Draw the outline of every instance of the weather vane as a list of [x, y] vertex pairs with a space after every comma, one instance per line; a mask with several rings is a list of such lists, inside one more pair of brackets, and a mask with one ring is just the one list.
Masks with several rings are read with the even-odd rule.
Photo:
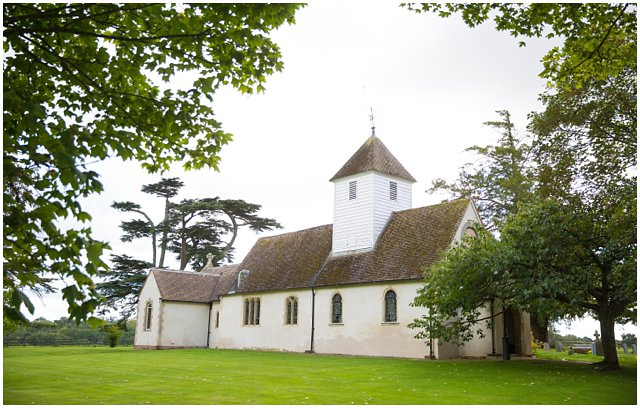
[[369, 118], [370, 118], [372, 134], [371, 134], [373, 138], [375, 136], [375, 132], [374, 117], [372, 107], [370, 107], [371, 114], [370, 114]]

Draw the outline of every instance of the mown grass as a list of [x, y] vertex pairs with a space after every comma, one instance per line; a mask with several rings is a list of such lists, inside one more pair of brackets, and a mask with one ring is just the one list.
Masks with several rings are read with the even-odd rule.
[[318, 355], [248, 351], [192, 349], [186, 350], [135, 351], [130, 348], [82, 347], [29, 347], [4, 349], [4, 404], [419, 404], [637, 404], [636, 360], [623, 360], [623, 369], [613, 372], [597, 372], [591, 365], [559, 361], [515, 360], [504, 362], [492, 359], [439, 361]]

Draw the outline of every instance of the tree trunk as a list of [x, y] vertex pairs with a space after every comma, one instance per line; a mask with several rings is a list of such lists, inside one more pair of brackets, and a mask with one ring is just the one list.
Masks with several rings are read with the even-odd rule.
[[157, 265], [156, 261], [157, 259], [157, 233], [155, 227], [156, 226], [153, 226], [152, 235], [152, 243], [153, 249], [152, 253], [153, 255], [153, 266], [156, 267]]
[[232, 213], [222, 210], [228, 216], [232, 223], [233, 229], [233, 233], [231, 238], [225, 247], [221, 252], [221, 253], [216, 259], [216, 264], [222, 260], [223, 260], [226, 255], [231, 249], [235, 241], [238, 232], [239, 226], [234, 215]]
[[167, 244], [168, 226], [167, 221], [168, 223], [169, 200], [167, 197], [165, 200], [165, 213], [163, 223], [163, 234], [161, 242], [161, 249], [159, 262], [158, 267], [163, 268], [164, 266], [164, 260], [166, 249]]
[[545, 323], [539, 323], [536, 315], [531, 314], [531, 329], [535, 340], [538, 340], [542, 342], [548, 342], [548, 322], [545, 318]]
[[600, 325], [602, 337], [602, 348], [604, 355], [604, 360], [599, 364], [603, 370], [614, 369], [620, 368], [619, 365], [615, 340], [615, 318], [608, 308], [610, 307], [604, 307], [599, 316]]
[[181, 262], [180, 266], [180, 270], [185, 270], [189, 260], [187, 253], [187, 241], [186, 226], [186, 222], [183, 217], [182, 224], [182, 228], [180, 232], [181, 236], [180, 262]]

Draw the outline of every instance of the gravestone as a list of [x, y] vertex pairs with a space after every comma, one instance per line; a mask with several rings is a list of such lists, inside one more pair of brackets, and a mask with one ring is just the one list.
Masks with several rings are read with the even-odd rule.
[[635, 344], [632, 344], [633, 352], [634, 355], [637, 355], [637, 343], [633, 343]]
[[544, 342], [543, 345], [543, 350], [547, 351], [550, 350], [550, 346], [549, 342]]
[[595, 340], [594, 342], [595, 346], [595, 352], [592, 352], [592, 354], [600, 356], [604, 355], [603, 349], [602, 342], [599, 338], [600, 336], [597, 330], [596, 330], [594, 334]]
[[556, 352], [562, 352], [563, 350], [563, 345], [561, 341], [557, 340], [556, 340], [555, 344]]
[[598, 355], [597, 353], [597, 349], [596, 344], [597, 343], [593, 342], [591, 344], [591, 351], [592, 355]]
[[628, 353], [628, 345], [626, 343], [622, 343], [623, 353], [626, 354]]

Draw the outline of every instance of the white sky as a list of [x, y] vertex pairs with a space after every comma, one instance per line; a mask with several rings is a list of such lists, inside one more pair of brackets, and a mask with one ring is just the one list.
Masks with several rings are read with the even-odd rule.
[[[537, 76], [542, 69], [540, 59], [554, 43], [548, 40], [527, 40], [527, 47], [519, 48], [516, 40], [505, 33], [496, 31], [490, 23], [470, 30], [457, 16], [445, 20], [431, 14], [416, 14], [387, 2], [315, 2], [298, 12], [295, 25], [282, 28], [272, 36], [281, 48], [285, 65], [284, 71], [267, 78], [265, 94], [244, 96], [229, 88], [217, 92], [214, 108], [225, 130], [234, 135], [234, 140], [224, 148], [219, 172], [208, 170], [185, 172], [177, 165], [165, 177], [180, 177], [186, 184], [179, 198], [215, 197], [239, 199], [262, 205], [261, 216], [274, 218], [284, 226], [283, 230], [262, 234], [264, 236], [332, 223], [333, 185], [328, 181], [370, 135], [369, 112], [373, 108], [377, 135], [418, 182], [413, 185], [413, 206], [418, 207], [439, 202], [446, 196], [429, 196], [424, 192], [435, 178], [454, 179], [461, 165], [473, 158], [461, 152], [468, 146], [495, 143], [499, 134], [481, 123], [498, 118], [495, 110], [508, 109], [517, 128], [524, 132], [528, 112], [543, 109], [537, 98], [546, 83]], [[150, 260], [150, 242], [120, 243], [120, 222], [130, 218], [110, 208], [111, 202], [128, 200], [141, 204], [156, 221], [162, 217], [162, 201], [140, 192], [141, 185], [159, 181], [160, 175], [148, 175], [135, 163], [114, 159], [92, 166], [102, 177], [105, 191], [84, 201], [82, 207], [92, 215], [94, 238], [110, 242], [114, 252]], [[34, 302], [37, 316], [54, 319], [66, 314], [66, 308], [58, 293]], [[259, 236], [245, 229], [236, 240], [236, 262], [240, 262]], [[588, 319], [574, 324], [570, 330], [559, 326], [561, 331], [590, 337], [599, 324]], [[617, 335], [636, 329], [632, 326], [617, 330]], [[173, 84], [177, 86], [190, 79], [182, 76]], [[177, 269], [178, 263], [171, 257], [169, 266]]]

